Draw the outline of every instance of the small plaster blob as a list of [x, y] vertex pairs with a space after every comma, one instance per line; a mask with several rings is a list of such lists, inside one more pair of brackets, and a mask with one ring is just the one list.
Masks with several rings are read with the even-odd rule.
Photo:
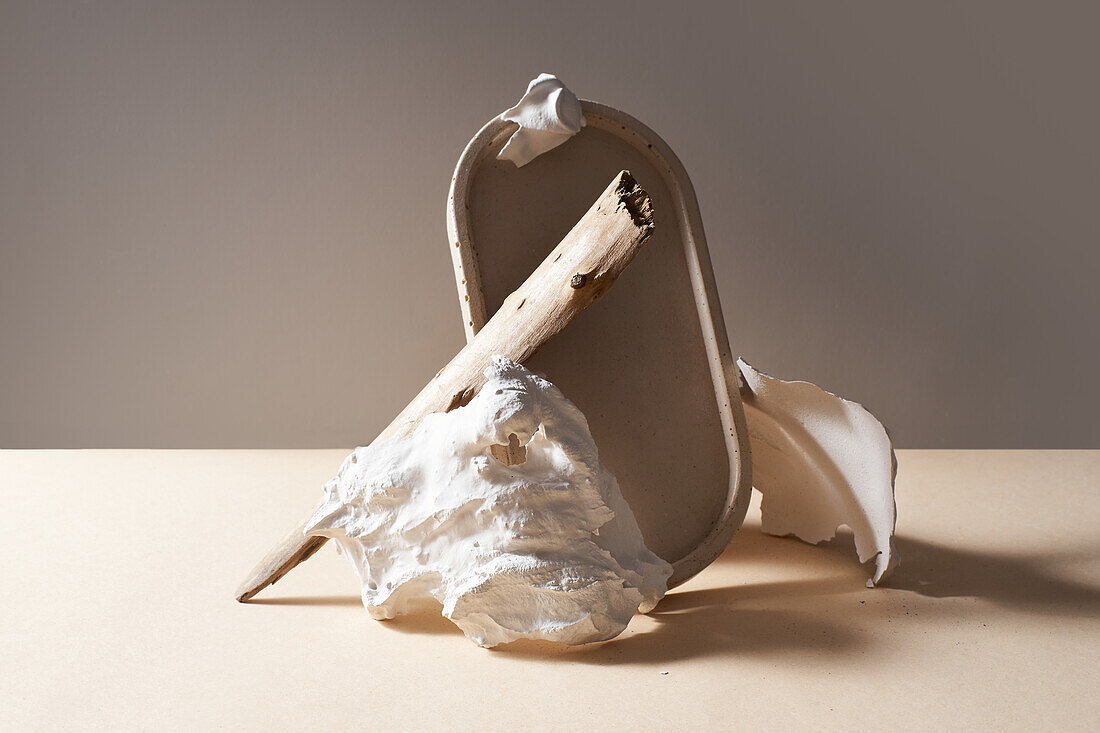
[[526, 92], [517, 104], [500, 115], [500, 119], [518, 123], [519, 127], [496, 157], [513, 161], [517, 167], [522, 167], [538, 156], [560, 145], [579, 132], [586, 124], [578, 98], [554, 75], [543, 73], [530, 82]]
[[602, 466], [585, 417], [552, 383], [499, 355], [485, 373], [489, 380], [468, 405], [426, 417], [410, 438], [356, 449], [324, 488], [324, 498], [305, 531], [335, 539], [361, 579], [363, 603], [374, 619], [389, 619], [406, 612], [409, 600], [432, 596], [443, 605], [442, 613], [475, 642], [486, 647], [525, 638], [550, 640], [572, 645], [607, 640], [623, 632], [634, 613], [650, 611], [665, 594], [672, 567], [645, 547], [638, 525], [613, 476]]
[[779, 380], [762, 373], [739, 359], [737, 363], [748, 391], [742, 390], [753, 458], [753, 484], [761, 493], [762, 531], [781, 536], [792, 535], [813, 544], [833, 538], [841, 524], [851, 527], [861, 563], [875, 558], [875, 569], [867, 584], [869, 588], [884, 579], [899, 562], [893, 539], [896, 520], [894, 491], [897, 463], [889, 436], [883, 425], [863, 406], [837, 396], [807, 382]]

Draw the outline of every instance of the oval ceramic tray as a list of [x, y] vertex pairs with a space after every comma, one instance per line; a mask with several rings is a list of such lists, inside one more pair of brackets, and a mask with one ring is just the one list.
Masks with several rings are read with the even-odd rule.
[[603, 462], [616, 477], [635, 514], [648, 547], [675, 566], [670, 588], [700, 571], [722, 552], [745, 516], [751, 487], [749, 448], [737, 372], [730, 351], [694, 191], [681, 162], [656, 134], [627, 114], [595, 102], [581, 102], [587, 124], [575, 137], [520, 168], [496, 156], [517, 125], [497, 118], [486, 124], [466, 146], [453, 177], [447, 212], [450, 245], [467, 339], [471, 338], [571, 228], [620, 169], [629, 170], [653, 198], [656, 228], [651, 240], [600, 303], [586, 311], [527, 363], [556, 384], [587, 416]]

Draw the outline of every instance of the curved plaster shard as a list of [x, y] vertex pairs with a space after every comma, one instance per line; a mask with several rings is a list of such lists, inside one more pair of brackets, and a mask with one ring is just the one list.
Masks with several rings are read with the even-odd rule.
[[783, 536], [792, 535], [812, 544], [833, 538], [841, 524], [851, 527], [861, 563], [876, 558], [875, 569], [868, 588], [883, 579], [898, 563], [893, 536], [896, 519], [894, 485], [897, 463], [889, 437], [883, 425], [862, 406], [827, 392], [809, 382], [789, 382], [765, 375], [739, 359], [738, 364], [747, 389], [742, 391], [752, 450], [754, 486], [762, 493], [762, 528], [766, 533]]
[[610, 639], [623, 631], [636, 611], [648, 612], [663, 597], [672, 567], [646, 548], [637, 524], [613, 476], [602, 466], [585, 417], [554, 385], [502, 356], [486, 372], [488, 382], [467, 406], [428, 416], [409, 439], [356, 448], [325, 488], [323, 501], [305, 531], [335, 539], [361, 578], [363, 603], [376, 620], [405, 613], [409, 599], [431, 596], [443, 604], [443, 614], [479, 645], [488, 647], [526, 637], [578, 644]]
[[560, 145], [579, 132], [586, 124], [578, 98], [554, 75], [543, 73], [530, 82], [526, 92], [517, 104], [500, 115], [500, 120], [516, 122], [519, 126], [499, 153], [497, 158], [511, 160], [518, 167], [522, 167], [538, 156]]

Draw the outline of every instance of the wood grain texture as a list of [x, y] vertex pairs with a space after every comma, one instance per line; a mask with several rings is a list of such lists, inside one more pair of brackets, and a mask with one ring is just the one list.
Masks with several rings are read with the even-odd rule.
[[[427, 414], [449, 411], [468, 403], [486, 382], [485, 371], [495, 355], [502, 355], [522, 364], [607, 291], [652, 235], [653, 228], [652, 205], [649, 197], [628, 172], [622, 170], [568, 234], [475, 336], [421, 391], [372, 443], [408, 438]], [[327, 540], [304, 535], [307, 517], [261, 560], [237, 591], [237, 601], [246, 602], [317, 551]]]

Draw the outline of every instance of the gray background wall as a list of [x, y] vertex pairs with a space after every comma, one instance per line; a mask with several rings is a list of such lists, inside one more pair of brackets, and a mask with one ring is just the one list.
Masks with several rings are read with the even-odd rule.
[[486, 119], [513, 103], [536, 72], [557, 72], [578, 94], [627, 110], [654, 128], [677, 150], [696, 184], [734, 350], [776, 376], [807, 379], [869, 405], [904, 447], [1098, 447], [1097, 407], [1100, 166], [1097, 13], [1093, 3], [759, 3], [740, 5], [655, 2], [522, 4], [314, 2], [0, 2], [0, 447], [276, 447], [347, 446], [368, 441], [463, 343], [445, 235], [443, 207], [452, 168], [464, 144]]

